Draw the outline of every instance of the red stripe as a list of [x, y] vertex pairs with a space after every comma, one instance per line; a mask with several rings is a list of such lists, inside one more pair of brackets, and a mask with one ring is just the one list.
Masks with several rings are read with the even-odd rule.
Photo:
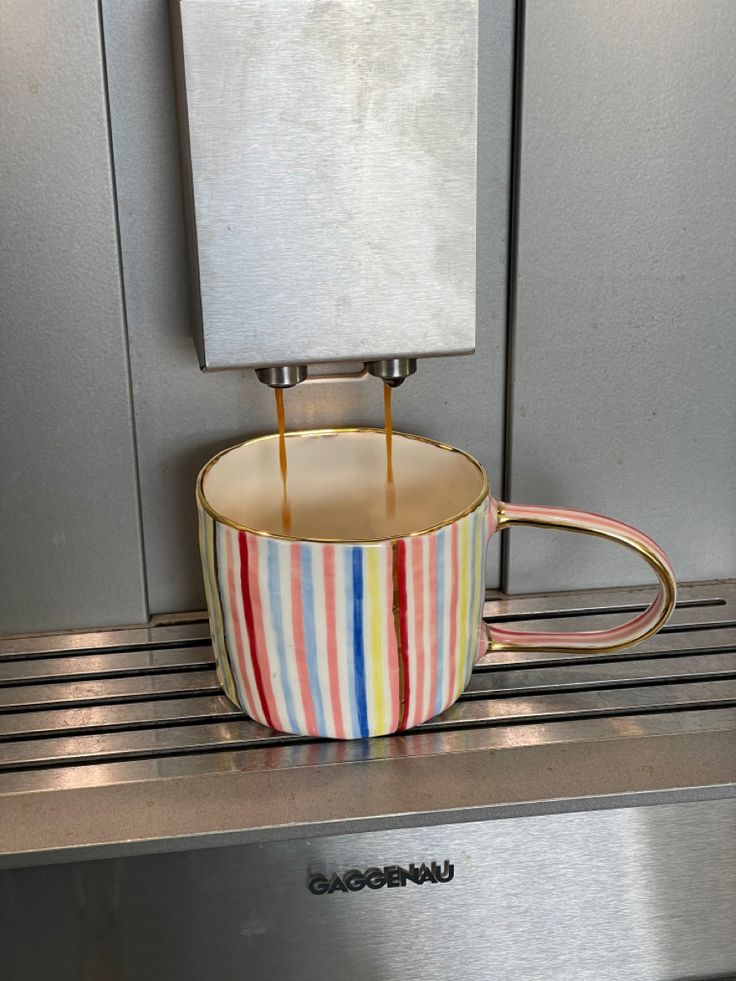
[[276, 728], [270, 711], [267, 705], [256, 642], [256, 634], [250, 586], [249, 567], [249, 550], [246, 532], [240, 530], [239, 535], [240, 569], [241, 587], [246, 628], [248, 636], [257, 691], [263, 717], [271, 728]]
[[437, 571], [439, 540], [439, 536], [436, 532], [430, 539], [429, 593], [430, 597], [428, 614], [430, 627], [429, 648], [429, 668], [430, 672], [429, 693], [429, 704], [427, 711], [432, 714], [437, 694], [437, 679], [439, 658], [444, 657], [444, 653], [441, 649], [441, 638], [438, 638], [438, 621], [436, 605], [437, 601]]
[[399, 725], [399, 729], [407, 728], [408, 715], [410, 698], [410, 680], [408, 654], [408, 642], [407, 586], [406, 551], [406, 541], [402, 539], [397, 542], [396, 556], [397, 566], [397, 583], [400, 635], [400, 654], [403, 674], [404, 688], [403, 692], [404, 698]]

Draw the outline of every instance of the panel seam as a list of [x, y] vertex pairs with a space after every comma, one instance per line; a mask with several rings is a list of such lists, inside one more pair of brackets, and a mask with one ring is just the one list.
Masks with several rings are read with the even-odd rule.
[[[509, 500], [512, 494], [513, 432], [513, 405], [515, 378], [519, 208], [520, 193], [524, 61], [526, 0], [516, 0], [513, 48], [511, 128], [509, 163], [509, 198], [507, 264], [505, 393], [502, 459], [502, 500]], [[511, 558], [511, 533], [507, 532], [501, 539], [501, 587], [504, 592], [508, 592]]]
[[97, 10], [101, 51], [101, 59], [107, 127], [107, 136], [116, 242], [123, 333], [125, 344], [126, 368], [126, 379], [130, 409], [130, 426], [133, 455], [134, 476], [137, 493], [138, 533], [142, 582], [142, 596], [146, 618], [150, 619], [150, 608], [143, 522], [143, 512], [135, 399], [132, 372], [129, 328], [119, 211], [119, 206], [111, 114], [109, 84], [104, 23], [103, 0], [97, 0]]

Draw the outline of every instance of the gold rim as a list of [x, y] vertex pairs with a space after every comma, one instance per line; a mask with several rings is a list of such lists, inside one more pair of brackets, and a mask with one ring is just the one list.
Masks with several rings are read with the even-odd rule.
[[[474, 465], [482, 477], [483, 484], [481, 493], [462, 511], [430, 527], [402, 535], [385, 538], [367, 539], [325, 538], [303, 538], [276, 534], [239, 524], [224, 516], [211, 506], [204, 495], [203, 482], [208, 473], [220, 458], [237, 449], [250, 444], [278, 439], [278, 434], [269, 434], [247, 440], [222, 450], [207, 462], [200, 471], [196, 482], [197, 500], [200, 507], [215, 520], [232, 528], [262, 537], [291, 542], [304, 542], [328, 544], [344, 544], [348, 545], [390, 543], [405, 538], [426, 535], [450, 525], [474, 512], [490, 494], [489, 482], [485, 469], [472, 455], [460, 449], [429, 438], [395, 431], [393, 435], [425, 443], [461, 455]], [[385, 430], [377, 427], [345, 427], [289, 432], [285, 434], [287, 439], [309, 436], [335, 435], [341, 433], [370, 433], [385, 434]]]

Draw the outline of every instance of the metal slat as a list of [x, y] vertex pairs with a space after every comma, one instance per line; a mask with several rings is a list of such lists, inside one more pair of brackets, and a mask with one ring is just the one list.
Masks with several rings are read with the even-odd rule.
[[736, 649], [736, 630], [732, 628], [714, 628], [664, 635], [659, 633], [634, 647], [614, 654], [583, 649], [573, 652], [505, 651], [488, 652], [479, 659], [478, 665], [505, 668], [514, 666], [548, 665], [581, 662], [599, 663], [613, 660], [634, 660], [641, 657], [664, 656], [682, 654], [732, 651]]
[[[642, 609], [650, 602], [654, 595], [654, 586], [648, 587], [626, 587], [602, 590], [598, 589], [568, 592], [514, 596], [505, 595], [497, 592], [489, 594], [488, 601], [491, 605], [488, 609], [489, 615], [505, 619], [513, 619], [517, 617], [534, 618], [548, 614], [553, 617], [560, 615], [570, 615], [577, 611], [607, 610], [631, 608]], [[736, 581], [729, 580], [694, 584], [685, 584], [678, 587], [678, 608], [672, 616], [679, 619], [686, 612], [686, 619], [696, 622], [701, 615], [710, 620], [714, 611], [716, 620], [727, 616], [727, 606], [733, 611], [736, 606]], [[709, 602], [720, 609], [703, 605], [699, 611], [689, 604]], [[736, 619], [732, 614], [728, 618], [732, 620]]]
[[0, 715], [0, 740], [35, 735], [44, 736], [62, 733], [80, 733], [128, 728], [156, 727], [221, 718], [244, 718], [243, 713], [239, 712], [225, 696], [219, 693], [212, 696], [163, 699], [62, 709], [52, 709], [28, 712], [17, 712]]
[[53, 655], [64, 653], [96, 653], [103, 649], [110, 651], [144, 648], [188, 645], [197, 640], [207, 641], [209, 637], [209, 624], [201, 612], [193, 621], [191, 615], [183, 615], [180, 622], [159, 624], [154, 621], [148, 625], [102, 631], [88, 631], [55, 635], [40, 635], [0, 638], [0, 660], [18, 657]]
[[540, 695], [526, 694], [522, 697], [467, 699], [457, 702], [437, 719], [425, 724], [430, 725], [494, 723], [498, 721], [535, 721], [577, 716], [632, 714], [646, 711], [724, 705], [736, 705], [736, 680], [718, 680], [706, 682], [680, 682], [631, 688], [568, 692], [562, 691]]
[[85, 704], [159, 697], [166, 694], [182, 694], [188, 692], [195, 694], [220, 691], [215, 671], [211, 669], [202, 671], [124, 678], [113, 678], [73, 682], [59, 682], [51, 684], [21, 685], [0, 690], [0, 709], [29, 709], [35, 707], [67, 706], [72, 707]]
[[248, 720], [236, 720], [220, 723], [128, 731], [120, 733], [107, 733], [13, 742], [4, 747], [0, 759], [0, 770], [25, 766], [50, 766], [60, 763], [103, 762], [108, 758], [123, 758], [133, 756], [151, 756], [219, 749], [233, 750], [277, 742], [281, 744], [290, 739], [297, 740], [301, 737], [273, 733], [260, 725]]
[[736, 678], [736, 650], [715, 655], [711, 654], [670, 658], [640, 659], [564, 665], [520, 670], [477, 670], [473, 675], [465, 693], [487, 694], [585, 687], [603, 688], [621, 685], [649, 684], [657, 681], [698, 680], [728, 676]]
[[[557, 609], [541, 610], [528, 604], [526, 612], [510, 612], [507, 600], [499, 600], [494, 592], [489, 592], [486, 596], [483, 609], [483, 616], [490, 621], [498, 623], [527, 623], [531, 621], [552, 621], [560, 619], [575, 620], [580, 617], [600, 616], [602, 625], [610, 625], [612, 617], [616, 617], [623, 621], [626, 617], [645, 610], [648, 604], [644, 602], [605, 605], [577, 606], [573, 609], [565, 609], [562, 605]], [[736, 603], [725, 596], [708, 598], [678, 600], [668, 625], [733, 622], [736, 612]], [[653, 586], [649, 599], [654, 599], [655, 591]]]
[[208, 646], [150, 649], [122, 652], [110, 652], [72, 656], [52, 657], [14, 662], [0, 662], [0, 686], [58, 679], [67, 681], [114, 675], [155, 674], [177, 669], [192, 670], [197, 667], [210, 668], [213, 663], [212, 649]]

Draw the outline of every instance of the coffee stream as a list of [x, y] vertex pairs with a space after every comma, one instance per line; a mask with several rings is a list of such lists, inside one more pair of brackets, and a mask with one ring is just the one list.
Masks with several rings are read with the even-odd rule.
[[[282, 494], [281, 515], [283, 528], [286, 534], [290, 534], [292, 525], [291, 508], [288, 495], [287, 478], [287, 459], [285, 433], [285, 414], [283, 394], [283, 389], [274, 388], [278, 431], [279, 460], [282, 488]], [[384, 382], [384, 424], [386, 439], [386, 508], [388, 516], [393, 517], [396, 512], [396, 489], [394, 480], [392, 446], [393, 427], [392, 422], [392, 387]]]
[[385, 422], [386, 444], [386, 453], [387, 465], [386, 478], [388, 484], [393, 484], [392, 438], [392, 390], [391, 386], [384, 382], [384, 408]]
[[394, 481], [392, 447], [393, 428], [392, 423], [392, 387], [384, 381], [384, 425], [386, 437], [386, 505], [388, 516], [394, 517], [396, 510], [396, 490]]
[[277, 418], [279, 442], [279, 458], [282, 487], [282, 500], [281, 511], [283, 527], [288, 535], [291, 531], [291, 511], [287, 486], [287, 461], [285, 435], [285, 415], [283, 395], [283, 389], [274, 388]]

